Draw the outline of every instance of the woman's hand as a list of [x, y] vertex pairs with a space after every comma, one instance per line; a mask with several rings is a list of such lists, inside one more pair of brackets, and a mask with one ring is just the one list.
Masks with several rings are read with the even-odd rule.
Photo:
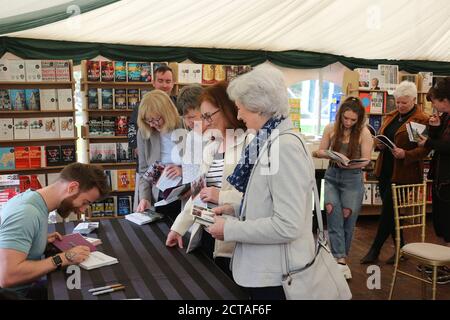
[[440, 126], [441, 122], [440, 118], [437, 114], [433, 114], [429, 119], [429, 125], [432, 126]]
[[215, 213], [217, 215], [221, 215], [225, 214], [226, 215], [230, 215], [234, 216], [235, 215], [235, 211], [233, 206], [229, 204], [224, 204], [226, 205], [219, 206], [211, 209], [211, 211]]
[[204, 187], [200, 192], [200, 199], [204, 202], [210, 202], [216, 204], [218, 204], [219, 200], [219, 189], [215, 187]]
[[420, 134], [419, 135], [418, 140], [417, 142], [418, 146], [423, 147], [428, 139], [428, 138]]
[[52, 243], [56, 240], [59, 239], [57, 240], [62, 240], [62, 238], [63, 238], [61, 234], [57, 232], [52, 233], [48, 234], [47, 241], [47, 243]]
[[180, 166], [172, 165], [168, 165], [165, 170], [166, 170], [167, 176], [170, 179], [174, 179], [174, 178], [182, 175], [182, 169]]
[[393, 148], [391, 152], [392, 152], [392, 153], [396, 159], [404, 159], [405, 157], [405, 150], [401, 148], [396, 147], [394, 148]]
[[183, 243], [182, 236], [176, 232], [172, 230], [171, 230], [168, 235], [166, 241], [166, 246], [171, 247], [178, 245], [179, 248], [183, 248]]
[[322, 158], [324, 157], [323, 152], [322, 150], [316, 150], [312, 152], [312, 156], [316, 158]]
[[225, 219], [220, 217], [214, 216], [215, 223], [207, 228], [206, 231], [210, 233], [212, 237], [218, 240], [224, 240], [224, 229]]
[[386, 148], [386, 145], [377, 140], [376, 141], [376, 148], [380, 150], [382, 150]]
[[138, 208], [137, 206], [136, 212], [143, 212], [147, 209], [151, 208], [151, 204], [149, 200], [145, 199], [142, 199], [139, 203]]

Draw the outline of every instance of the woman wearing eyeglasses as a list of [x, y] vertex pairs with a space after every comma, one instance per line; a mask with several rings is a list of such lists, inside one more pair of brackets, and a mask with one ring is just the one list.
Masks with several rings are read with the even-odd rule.
[[[139, 164], [139, 183], [138, 181], [139, 194], [138, 205], [136, 211], [141, 212], [151, 207], [153, 201], [157, 201], [162, 200], [162, 193], [156, 188], [152, 188], [152, 182], [142, 177], [147, 169], [158, 161], [162, 163], [166, 168], [168, 178], [174, 178], [182, 175], [181, 164], [181, 155], [183, 151], [186, 132], [182, 127], [181, 119], [175, 106], [168, 95], [164, 92], [160, 90], [154, 90], [144, 95], [139, 107], [137, 143]], [[165, 206], [157, 207], [157, 211], [163, 213], [173, 220], [180, 211], [181, 201], [175, 201]]]
[[[201, 116], [205, 133], [203, 134], [211, 137], [209, 143], [203, 148], [203, 161], [199, 172], [206, 175], [206, 187], [202, 188], [199, 194], [200, 199], [204, 202], [219, 205], [230, 202], [240, 202], [242, 195], [225, 179], [234, 171], [242, 150], [246, 143], [246, 127], [242, 121], [237, 120], [237, 107], [228, 97], [226, 91], [227, 83], [221, 82], [206, 89], [200, 99]], [[235, 243], [224, 243], [220, 241], [216, 241], [207, 233], [203, 232], [201, 246], [212, 259], [226, 272], [230, 275], [229, 262]], [[183, 247], [182, 237], [193, 224], [192, 212], [193, 202], [191, 198], [173, 224], [166, 240], [166, 245], [171, 247], [177, 245]], [[200, 227], [197, 223], [194, 228], [199, 229]], [[194, 245], [190, 242], [190, 250]], [[200, 231], [196, 230], [190, 233]]]

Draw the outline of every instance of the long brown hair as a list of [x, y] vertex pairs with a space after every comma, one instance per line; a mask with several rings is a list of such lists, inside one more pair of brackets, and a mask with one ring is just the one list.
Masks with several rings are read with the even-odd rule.
[[336, 115], [334, 129], [334, 135], [332, 145], [332, 150], [339, 152], [344, 138], [344, 126], [342, 122], [342, 118], [343, 114], [347, 111], [351, 111], [357, 114], [358, 118], [357, 121], [351, 128], [347, 158], [348, 157], [351, 159], [355, 158], [359, 148], [359, 143], [362, 130], [364, 126], [365, 120], [365, 110], [359, 98], [354, 97], [348, 97], [341, 105]]
[[229, 98], [226, 91], [228, 86], [228, 82], [222, 81], [214, 85], [206, 88], [202, 94], [200, 98], [200, 103], [207, 101], [214, 105], [221, 110], [226, 120], [227, 124], [227, 129], [234, 129], [241, 128], [246, 130], [245, 123], [237, 119], [237, 107], [233, 101]]

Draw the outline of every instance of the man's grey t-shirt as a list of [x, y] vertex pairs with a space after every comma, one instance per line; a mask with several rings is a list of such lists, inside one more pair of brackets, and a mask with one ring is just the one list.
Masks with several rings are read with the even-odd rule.
[[[28, 190], [9, 200], [3, 208], [1, 212], [0, 227], [0, 248], [5, 249], [10, 249], [22, 252], [27, 255], [27, 260], [40, 260], [45, 250], [47, 244], [48, 226], [48, 209], [41, 195], [37, 191]], [[9, 288], [17, 293], [24, 298], [31, 284]]]

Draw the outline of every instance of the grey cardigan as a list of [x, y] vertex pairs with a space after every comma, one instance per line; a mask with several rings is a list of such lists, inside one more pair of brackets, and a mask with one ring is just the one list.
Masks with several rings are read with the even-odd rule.
[[[243, 202], [241, 215], [237, 210], [240, 204], [235, 204], [235, 209], [240, 219], [226, 219], [224, 229], [224, 241], [235, 241], [236, 245], [232, 260], [232, 269], [234, 280], [241, 286], [252, 287], [281, 286], [281, 282], [284, 271], [285, 252], [287, 252], [292, 269], [304, 266], [314, 258], [315, 244], [312, 229], [312, 214], [313, 200], [312, 193], [315, 176], [309, 164], [312, 160], [310, 154], [306, 153], [297, 137], [290, 134], [278, 135], [284, 133], [293, 132], [292, 124], [290, 119], [286, 119], [278, 125], [279, 132], [274, 131], [269, 139], [272, 143], [269, 154], [267, 144], [262, 148], [260, 156], [254, 166], [248, 183]], [[273, 172], [267, 172], [269, 160]]]
[[[152, 132], [150, 138], [146, 139], [142, 136], [141, 129], [139, 129], [137, 135], [138, 160], [139, 158], [138, 169], [139, 181], [138, 186], [139, 190], [137, 203], [139, 203], [141, 199], [148, 199], [153, 205], [154, 199], [157, 195], [156, 193], [157, 189], [153, 190], [153, 197], [152, 194], [152, 185], [146, 179], [142, 178], [143, 175], [152, 164], [161, 160], [161, 156], [160, 133], [157, 131]], [[186, 140], [187, 130], [183, 128], [179, 128], [180, 135], [176, 138], [181, 138], [175, 143], [181, 158], [183, 154]]]

